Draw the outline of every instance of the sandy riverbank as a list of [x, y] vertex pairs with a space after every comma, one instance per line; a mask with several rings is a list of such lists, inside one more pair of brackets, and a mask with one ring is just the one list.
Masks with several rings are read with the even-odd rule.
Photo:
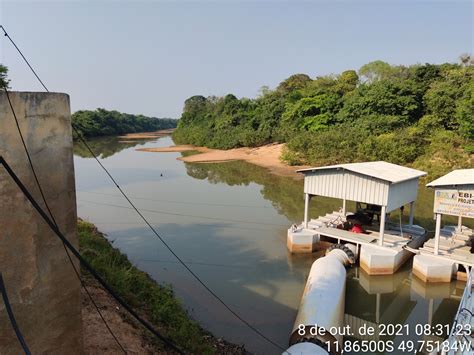
[[302, 178], [301, 174], [296, 173], [297, 170], [308, 166], [290, 166], [284, 163], [280, 159], [284, 144], [270, 144], [264, 146], [253, 148], [239, 148], [227, 150], [210, 149], [203, 147], [195, 147], [191, 145], [184, 145], [156, 148], [139, 148], [138, 151], [157, 152], [175, 152], [198, 151], [198, 154], [185, 157], [179, 157], [178, 160], [191, 163], [211, 163], [240, 160], [248, 162], [266, 168], [272, 173], [281, 176], [288, 176], [298, 179]]
[[118, 138], [123, 139], [129, 140], [136, 139], [149, 139], [158, 138], [172, 134], [174, 130], [174, 128], [170, 129], [167, 129], [151, 132], [129, 133], [121, 136], [118, 136]]

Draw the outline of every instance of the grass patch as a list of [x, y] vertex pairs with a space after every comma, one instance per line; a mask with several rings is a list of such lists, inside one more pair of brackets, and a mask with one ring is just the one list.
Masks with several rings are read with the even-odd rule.
[[[215, 350], [209, 340], [209, 333], [202, 329], [197, 322], [191, 319], [180, 302], [174, 295], [170, 286], [164, 286], [157, 283], [146, 273], [133, 266], [126, 256], [116, 249], [110, 243], [97, 229], [93, 224], [80, 220], [78, 220], [78, 235], [81, 254], [122, 298], [139, 313], [144, 315], [162, 334], [171, 339], [185, 351], [197, 354], [214, 354]], [[84, 277], [91, 277], [86, 271], [82, 270]]]

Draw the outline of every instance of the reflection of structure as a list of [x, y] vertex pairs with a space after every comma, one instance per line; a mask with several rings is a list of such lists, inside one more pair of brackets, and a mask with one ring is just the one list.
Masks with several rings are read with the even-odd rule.
[[[346, 305], [345, 324], [350, 326], [354, 338], [362, 340], [379, 340], [381, 337], [379, 333], [379, 325], [383, 323], [388, 324], [404, 324], [417, 303], [402, 295], [409, 292], [409, 287], [408, 271], [404, 270], [393, 275], [375, 276], [371, 276], [362, 270], [358, 270], [355, 276], [347, 280], [348, 284], [348, 291], [351, 295], [352, 301]], [[363, 329], [364, 324], [375, 329], [374, 335], [363, 334], [359, 331]]]
[[[465, 169], [463, 170], [456, 170], [426, 185], [435, 189], [434, 211], [436, 218], [435, 238], [426, 242], [420, 250], [420, 254], [414, 257], [413, 273], [426, 282], [449, 282], [462, 265], [465, 272], [474, 266], [474, 255], [472, 251], [472, 242], [474, 238], [473, 230], [462, 225], [462, 218], [474, 218], [474, 169]], [[441, 221], [442, 215], [458, 216], [458, 225], [441, 227]], [[461, 277], [466, 276], [465, 275], [457, 275]]]
[[[415, 278], [410, 279], [409, 269], [405, 269], [393, 275], [375, 276], [370, 276], [362, 270], [356, 270], [354, 277], [349, 277], [347, 281], [347, 292], [353, 301], [346, 303], [345, 325], [349, 325], [353, 334], [352, 339], [382, 341], [391, 340], [397, 342], [411, 338], [415, 340], [428, 340], [440, 342], [448, 335], [433, 330], [430, 335], [416, 334], [414, 327], [427, 324], [433, 326], [446, 324], [450, 322], [449, 316], [453, 314], [459, 298], [459, 291], [454, 284], [426, 284]], [[397, 336], [380, 335], [380, 324], [408, 324], [409, 330], [403, 331]], [[373, 327], [377, 331], [372, 335], [358, 331], [364, 327]], [[432, 328], [444, 330], [447, 328]]]
[[[403, 248], [409, 243], [412, 248], [418, 248], [423, 241], [424, 229], [413, 224], [414, 204], [417, 194], [419, 176], [424, 176], [424, 172], [380, 161], [376, 162], [345, 164], [299, 170], [305, 177], [304, 191], [305, 195], [305, 203], [304, 222], [299, 226], [294, 226], [288, 230], [287, 246], [292, 253], [310, 253], [322, 247], [322, 241], [338, 242], [343, 241], [355, 244], [358, 250], [360, 245], [360, 264], [369, 274], [393, 274], [412, 254]], [[308, 215], [310, 199], [315, 196], [324, 196], [343, 200], [340, 212], [335, 212], [310, 220]], [[367, 204], [366, 209], [357, 211], [351, 217], [355, 224], [366, 224], [367, 231], [363, 233], [357, 233], [347, 230], [349, 215], [346, 211], [346, 204], [347, 200]], [[397, 225], [386, 223], [386, 214], [400, 208], [400, 217], [404, 205], [410, 205], [410, 221], [408, 225], [401, 224]], [[375, 222], [374, 214], [379, 214], [379, 221]]]

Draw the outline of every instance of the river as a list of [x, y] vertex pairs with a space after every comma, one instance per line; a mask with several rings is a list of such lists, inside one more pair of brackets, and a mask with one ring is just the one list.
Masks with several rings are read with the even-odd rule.
[[[310, 266], [319, 255], [290, 255], [286, 248], [286, 230], [292, 223], [301, 222], [303, 215], [303, 182], [269, 174], [265, 169], [243, 162], [233, 162], [209, 164], [186, 164], [175, 159], [183, 153], [156, 153], [135, 151], [137, 147], [160, 147], [174, 144], [170, 137], [132, 143], [122, 143], [114, 137], [91, 140], [91, 146], [121, 186], [166, 241], [197, 275], [237, 313], [282, 347], [286, 348]], [[235, 343], [244, 344], [249, 351], [257, 353], [276, 354], [279, 350], [261, 338], [239, 321], [199, 285], [173, 257], [130, 208], [96, 162], [78, 144], [75, 148], [75, 163], [78, 215], [96, 225], [136, 265], [160, 283], [170, 284], [193, 318], [214, 334]], [[415, 334], [415, 324], [451, 324], [464, 286], [462, 282], [427, 286], [410, 275], [411, 263], [407, 264], [393, 276], [369, 276], [357, 267], [348, 270], [346, 298], [346, 321], [353, 326], [360, 324], [400, 323], [410, 325], [409, 335], [382, 337], [385, 341], [419, 340], [424, 338]], [[432, 230], [434, 225], [432, 218], [433, 192], [420, 186], [414, 222]], [[318, 198], [311, 209], [310, 216], [315, 217], [338, 208], [340, 201]]]

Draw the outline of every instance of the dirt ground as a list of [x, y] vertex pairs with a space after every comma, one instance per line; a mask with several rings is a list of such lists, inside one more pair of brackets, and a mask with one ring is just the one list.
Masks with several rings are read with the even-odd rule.
[[[86, 287], [98, 306], [103, 316], [119, 341], [129, 354], [148, 354], [157, 353], [154, 345], [149, 342], [145, 337], [142, 330], [137, 328], [134, 324], [125, 320], [126, 315], [119, 305], [103, 290], [95, 285], [89, 285]], [[117, 354], [122, 353], [120, 348], [105, 326], [98, 313], [83, 288], [82, 293], [82, 313], [85, 354]]]
[[270, 144], [264, 146], [253, 148], [239, 148], [227, 150], [210, 149], [203, 147], [195, 147], [191, 145], [182, 145], [159, 148], [139, 148], [138, 151], [157, 152], [181, 152], [194, 150], [200, 152], [199, 154], [178, 158], [178, 160], [195, 163], [208, 163], [241, 160], [267, 168], [271, 173], [282, 176], [286, 176], [298, 179], [302, 179], [302, 175], [295, 172], [299, 169], [308, 168], [308, 166], [290, 166], [284, 163], [280, 159], [284, 144]]
[[[151, 337], [147, 335], [146, 331], [135, 321], [128, 314], [112, 297], [97, 284], [92, 281], [87, 281], [87, 289], [92, 296], [111, 329], [128, 354], [173, 354], [173, 351], [165, 351], [158, 348], [153, 342]], [[83, 288], [82, 291], [82, 314], [83, 326], [84, 348], [86, 354], [119, 354], [123, 353], [118, 345], [105, 326], [98, 313]], [[216, 350], [216, 354], [248, 354], [242, 346], [229, 343], [220, 338], [215, 338], [211, 333], [204, 337], [210, 340]]]

